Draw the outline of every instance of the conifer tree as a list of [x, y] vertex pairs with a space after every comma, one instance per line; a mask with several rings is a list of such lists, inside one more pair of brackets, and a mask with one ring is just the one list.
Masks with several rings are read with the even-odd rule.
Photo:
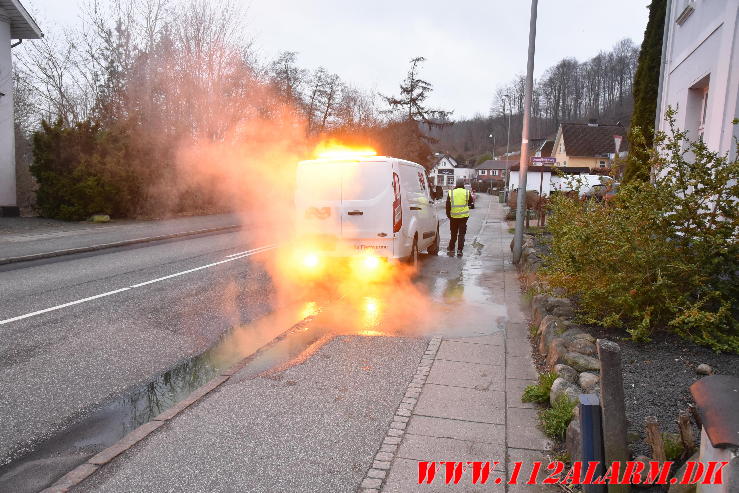
[[[633, 85], [634, 109], [632, 117], [630, 142], [631, 148], [624, 175], [624, 181], [641, 180], [645, 181], [649, 180], [650, 172], [648, 165], [647, 150], [653, 145], [654, 125], [658, 102], [657, 98], [659, 83], [662, 49], [663, 33], [665, 24], [666, 6], [667, 0], [653, 0], [649, 6], [650, 12]], [[641, 133], [640, 138], [636, 133]]]

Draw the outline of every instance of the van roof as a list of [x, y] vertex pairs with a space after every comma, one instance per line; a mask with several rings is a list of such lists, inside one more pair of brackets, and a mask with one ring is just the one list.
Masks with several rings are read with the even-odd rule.
[[334, 162], [383, 162], [393, 158], [386, 156], [382, 156], [372, 155], [370, 156], [342, 157], [320, 158], [300, 161], [299, 164], [319, 163]]
[[423, 167], [423, 166], [417, 163], [398, 158], [390, 157], [392, 156], [382, 156], [373, 155], [369, 156], [359, 156], [355, 158], [320, 158], [300, 161], [298, 164], [322, 163], [337, 162], [337, 163], [344, 162], [385, 162], [394, 159], [402, 163]]

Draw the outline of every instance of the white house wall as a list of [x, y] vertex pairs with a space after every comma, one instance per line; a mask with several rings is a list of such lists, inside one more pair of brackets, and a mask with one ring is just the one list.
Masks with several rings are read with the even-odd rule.
[[[696, 137], [700, 116], [700, 108], [696, 106], [696, 93], [690, 90], [701, 85], [708, 75], [708, 100], [703, 138], [707, 145], [714, 150], [735, 155], [734, 137], [739, 136], [737, 128], [730, 122], [739, 116], [739, 42], [738, 28], [739, 18], [739, 0], [695, 0], [695, 11], [680, 26], [674, 21], [682, 12], [683, 1], [671, 0], [670, 18], [665, 22], [668, 29], [665, 74], [662, 83], [662, 97], [658, 108], [661, 119], [669, 105], [677, 110], [676, 120], [678, 128], [690, 131], [692, 139]], [[660, 126], [661, 130], [667, 130], [667, 126], [663, 120]]]
[[0, 97], [0, 206], [16, 206], [16, 188], [14, 142], [13, 103], [11, 48], [10, 26], [5, 11], [0, 8], [0, 92], [5, 95]]

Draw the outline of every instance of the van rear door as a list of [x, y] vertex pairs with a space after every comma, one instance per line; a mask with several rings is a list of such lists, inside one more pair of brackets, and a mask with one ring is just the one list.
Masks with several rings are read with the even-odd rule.
[[296, 231], [299, 236], [306, 237], [316, 237], [334, 242], [341, 237], [341, 204], [343, 163], [328, 161], [305, 161], [299, 163], [296, 175], [295, 207], [296, 211]]
[[[342, 175], [342, 212], [341, 221], [342, 239], [349, 240], [358, 248], [392, 244], [393, 228], [393, 172], [391, 163], [386, 161], [377, 161], [373, 162], [357, 162], [345, 163]], [[361, 242], [354, 240], [367, 240]]]

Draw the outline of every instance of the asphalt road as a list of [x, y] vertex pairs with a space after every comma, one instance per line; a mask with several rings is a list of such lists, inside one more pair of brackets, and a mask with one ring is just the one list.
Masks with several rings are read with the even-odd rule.
[[[262, 245], [249, 245], [247, 233], [228, 233], [57, 258], [52, 260], [3, 266], [0, 270], [0, 393], [0, 466], [7, 463], [109, 398], [141, 383], [171, 367], [184, 358], [201, 352], [212, 345], [230, 328], [262, 316], [274, 309], [271, 282], [258, 260], [268, 256], [270, 252], [247, 256], [192, 272], [148, 284], [143, 283], [229, 259], [228, 255]], [[51, 308], [47, 313], [33, 314]]]

